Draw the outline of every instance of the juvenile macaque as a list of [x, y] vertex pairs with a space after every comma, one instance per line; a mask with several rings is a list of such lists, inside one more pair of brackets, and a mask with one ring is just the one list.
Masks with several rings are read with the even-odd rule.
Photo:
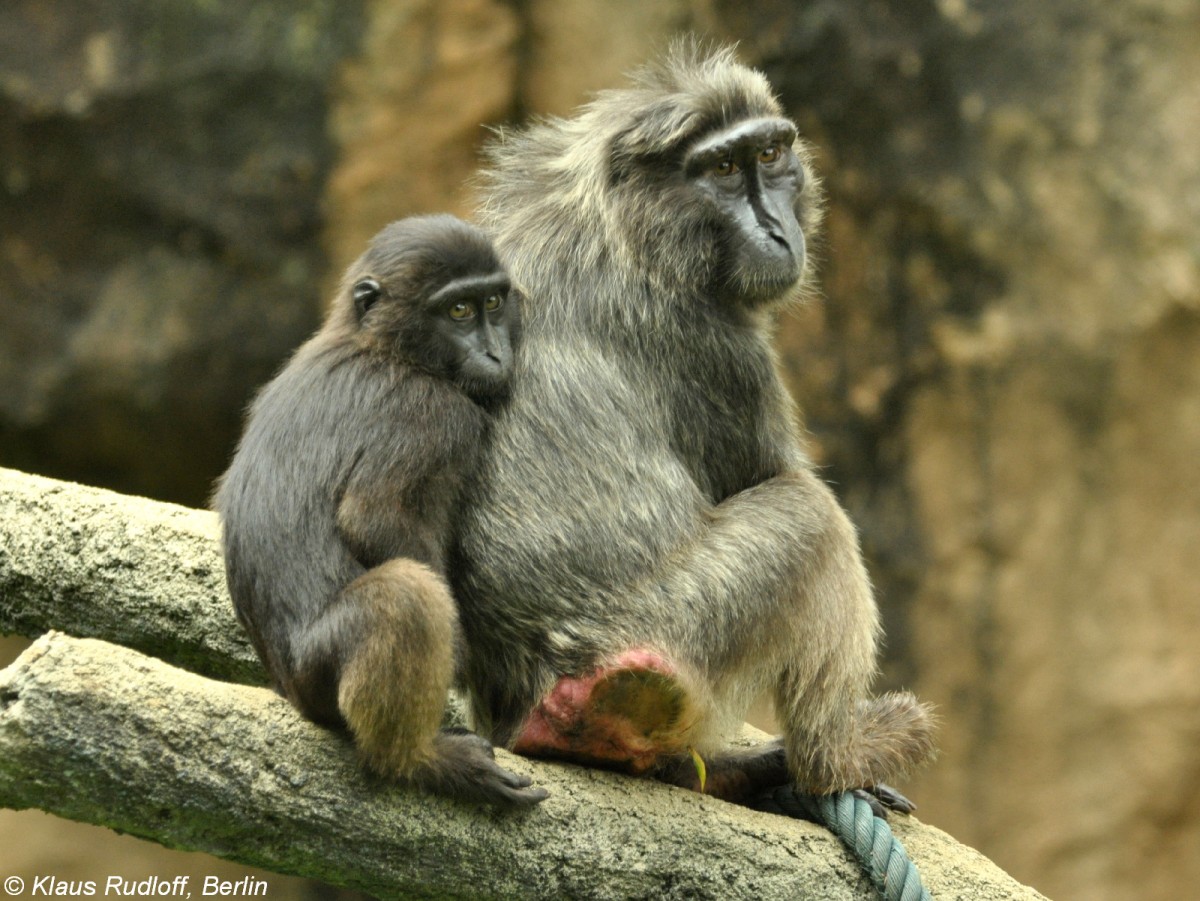
[[490, 743], [470, 732], [440, 730], [440, 724], [461, 643], [458, 609], [445, 580], [446, 556], [461, 488], [478, 463], [491, 418], [507, 395], [520, 322], [517, 298], [485, 235], [453, 216], [412, 218], [391, 224], [375, 237], [366, 253], [350, 267], [324, 324], [254, 401], [238, 451], [214, 498], [221, 517], [228, 584], [238, 615], [280, 691], [306, 716], [325, 725], [348, 728], [367, 766], [377, 774], [453, 797], [516, 805], [536, 803], [546, 793], [495, 763]]

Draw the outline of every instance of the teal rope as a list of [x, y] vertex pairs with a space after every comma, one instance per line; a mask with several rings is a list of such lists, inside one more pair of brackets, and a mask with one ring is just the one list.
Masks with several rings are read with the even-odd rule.
[[767, 810], [813, 821], [825, 826], [842, 840], [858, 860], [884, 901], [932, 901], [929, 892], [923, 887], [918, 871], [885, 820], [874, 815], [870, 803], [850, 792], [818, 796], [802, 794], [787, 786], [781, 786], [763, 796], [755, 806]]

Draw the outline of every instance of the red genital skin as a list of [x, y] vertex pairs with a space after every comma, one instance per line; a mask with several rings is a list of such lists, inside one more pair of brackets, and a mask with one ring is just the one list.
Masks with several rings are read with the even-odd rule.
[[688, 695], [677, 670], [663, 655], [649, 649], [632, 649], [608, 663], [580, 676], [562, 676], [525, 721], [514, 746], [515, 752], [531, 756], [555, 757], [596, 764], [640, 775], [650, 769], [664, 756], [682, 754], [688, 746], [684, 736], [689, 726]]
[[[650, 649], [633, 649], [581, 676], [562, 676], [525, 721], [513, 750], [523, 755], [558, 758], [615, 769], [638, 775], [648, 773], [667, 783], [701, 792], [699, 773], [689, 754], [688, 736], [695, 715], [686, 678], [666, 657]], [[703, 792], [730, 801], [750, 799], [763, 790], [790, 782], [786, 757], [779, 739], [754, 748], [706, 757], [707, 778]], [[911, 814], [916, 805], [887, 785], [879, 785], [854, 792], [869, 803], [877, 816], [886, 818], [887, 809]]]

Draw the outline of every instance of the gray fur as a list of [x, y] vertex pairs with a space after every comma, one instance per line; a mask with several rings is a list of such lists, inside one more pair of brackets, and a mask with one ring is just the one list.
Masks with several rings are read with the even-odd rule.
[[490, 744], [477, 736], [439, 730], [446, 696], [453, 679], [460, 624], [443, 572], [453, 510], [485, 439], [491, 409], [508, 390], [508, 333], [515, 342], [520, 320], [515, 308], [497, 328], [505, 335], [491, 346], [497, 358], [482, 375], [464, 371], [485, 317], [481, 314], [463, 328], [447, 325], [447, 311], [434, 301], [445, 288], [481, 277], [508, 284], [486, 235], [458, 219], [446, 216], [404, 219], [384, 229], [348, 272], [324, 324], [255, 399], [237, 452], [213, 498], [220, 516], [227, 580], [235, 609], [280, 692], [313, 721], [351, 731], [364, 763], [376, 773], [436, 792], [503, 805], [540, 802], [546, 793], [495, 764]]
[[[637, 73], [630, 88], [602, 93], [571, 119], [546, 121], [495, 142], [482, 184], [481, 216], [514, 280], [529, 296], [510, 405], [498, 415], [490, 448], [460, 513], [460, 541], [449, 572], [472, 653], [466, 676], [478, 727], [498, 743], [512, 744], [527, 715], [560, 675], [583, 672], [630, 647], [655, 647], [702, 681], [710, 695], [686, 743], [711, 749], [764, 688], [776, 693], [789, 765], [798, 783], [821, 791], [869, 785], [896, 775], [931, 752], [929, 716], [911, 695], [894, 696], [877, 709], [867, 694], [876, 666], [879, 619], [852, 525], [805, 455], [771, 342], [775, 313], [806, 292], [810, 268], [764, 303], [760, 286], [730, 263], [737, 251], [680, 169], [689, 146], [747, 119], [783, 116], [766, 80], [723, 51], [711, 55], [680, 45], [662, 63]], [[794, 214], [810, 240], [819, 219], [820, 197], [805, 145], [797, 139]]]

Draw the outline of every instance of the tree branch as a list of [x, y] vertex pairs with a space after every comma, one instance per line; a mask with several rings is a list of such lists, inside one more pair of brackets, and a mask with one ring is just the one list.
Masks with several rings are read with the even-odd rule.
[[268, 679], [245, 633], [236, 622], [226, 589], [217, 518], [213, 513], [0, 469], [0, 631], [34, 637], [54, 628], [80, 637], [98, 637], [149, 653], [195, 672], [232, 681], [265, 684]]
[[[639, 897], [848, 899], [873, 897], [868, 883], [836, 838], [817, 826], [745, 809], [676, 788], [585, 768], [531, 761], [499, 751], [503, 764], [551, 790], [551, 798], [526, 814], [506, 814], [396, 789], [364, 776], [346, 739], [304, 721], [288, 704], [264, 688], [213, 681], [118, 645], [50, 633], [0, 675], [0, 804], [18, 809], [34, 806], [74, 819], [103, 824], [174, 847], [202, 850], [246, 863], [366, 890], [378, 897], [615, 898]], [[30, 634], [51, 626], [116, 639], [222, 678], [261, 680], [263, 675], [231, 614], [223, 583], [214, 518], [209, 514], [0, 470], [0, 628]], [[976, 853], [918, 821], [895, 817], [893, 823], [934, 897], [1041, 898]]]

